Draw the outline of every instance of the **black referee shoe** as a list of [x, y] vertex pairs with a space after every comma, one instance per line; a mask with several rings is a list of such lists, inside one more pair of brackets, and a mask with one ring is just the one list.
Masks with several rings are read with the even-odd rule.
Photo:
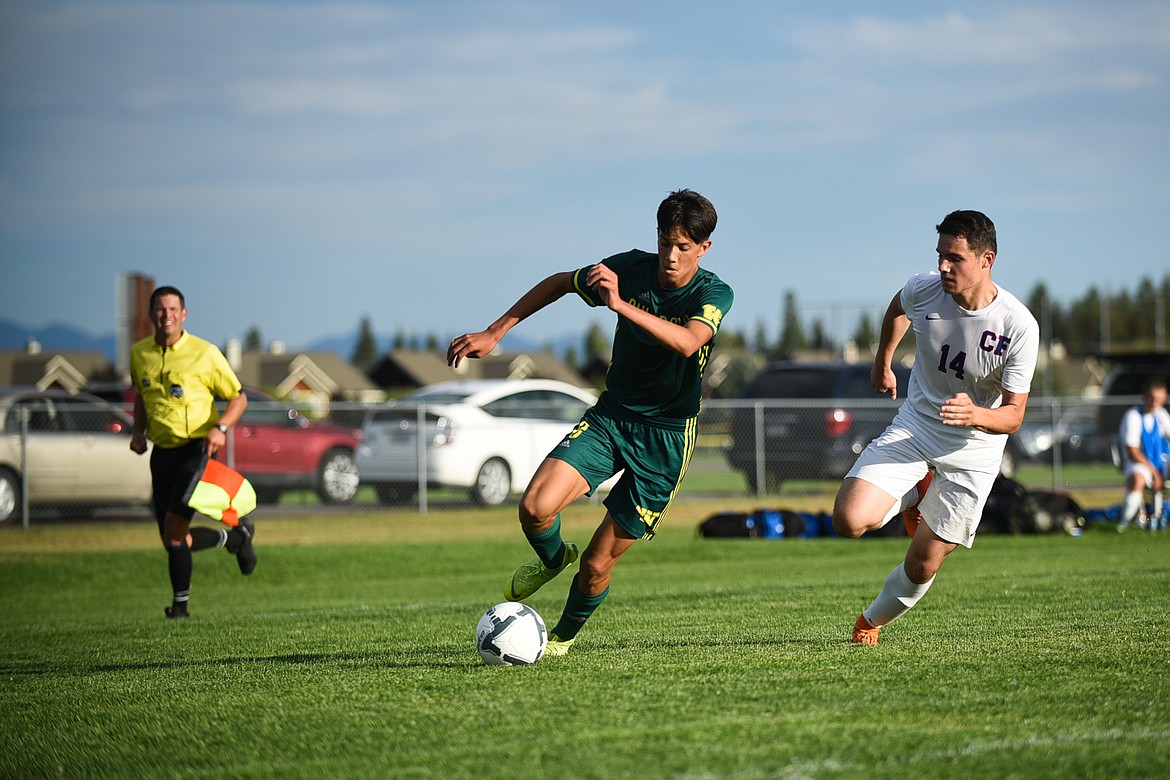
[[250, 517], [244, 517], [239, 520], [238, 526], [230, 531], [226, 547], [228, 551], [236, 555], [240, 570], [243, 575], [250, 575], [255, 569], [257, 562], [257, 558], [252, 541], [254, 534], [254, 524]]
[[170, 607], [165, 608], [165, 615], [168, 620], [189, 618], [190, 616], [186, 602], [176, 602]]

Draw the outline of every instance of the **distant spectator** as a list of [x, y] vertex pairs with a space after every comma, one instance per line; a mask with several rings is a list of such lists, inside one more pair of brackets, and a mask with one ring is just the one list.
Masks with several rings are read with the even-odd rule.
[[1165, 483], [1167, 466], [1170, 461], [1170, 417], [1165, 408], [1167, 397], [1167, 385], [1160, 381], [1151, 381], [1142, 393], [1142, 402], [1128, 409], [1121, 419], [1120, 438], [1124, 465], [1126, 490], [1118, 532], [1124, 532], [1138, 518], [1144, 506], [1144, 496], [1147, 489], [1153, 491], [1153, 505], [1148, 524], [1151, 530], [1158, 530], [1164, 522], [1162, 491]]

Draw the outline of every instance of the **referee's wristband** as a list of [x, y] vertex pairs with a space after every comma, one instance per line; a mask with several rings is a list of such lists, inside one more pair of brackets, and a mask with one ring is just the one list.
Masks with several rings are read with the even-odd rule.
[[214, 427], [222, 433], [227, 434], [228, 428], [225, 424], [221, 423], [216, 423]]

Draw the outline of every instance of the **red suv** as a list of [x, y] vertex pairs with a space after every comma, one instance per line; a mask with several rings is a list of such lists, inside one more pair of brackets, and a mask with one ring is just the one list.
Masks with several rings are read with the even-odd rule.
[[[229, 443], [224, 460], [246, 476], [254, 487], [261, 502], [276, 502], [284, 490], [313, 489], [325, 504], [345, 504], [353, 501], [360, 484], [354, 456], [360, 440], [360, 430], [311, 421], [287, 404], [255, 388], [247, 387], [248, 405], [241, 420], [228, 434]], [[95, 386], [90, 389], [96, 395], [133, 407], [133, 391], [128, 387]]]

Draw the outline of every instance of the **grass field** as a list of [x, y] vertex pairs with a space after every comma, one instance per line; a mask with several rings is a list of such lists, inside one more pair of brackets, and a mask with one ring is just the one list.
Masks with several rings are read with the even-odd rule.
[[[197, 555], [190, 621], [168, 624], [165, 561], [149, 521], [54, 524], [0, 530], [0, 777], [787, 778], [1170, 777], [1170, 536], [1092, 530], [1083, 536], [985, 537], [951, 557], [929, 595], [903, 620], [885, 629], [878, 648], [851, 646], [847, 630], [904, 552], [905, 540], [701, 540], [693, 533], [697, 521], [726, 503], [688, 502], [673, 509], [669, 526], [653, 543], [636, 545], [617, 568], [611, 595], [568, 655], [523, 668], [485, 667], [473, 650], [473, 628], [513, 567], [530, 555], [509, 509], [324, 515], [257, 513], [259, 569], [246, 579], [222, 550]], [[568, 581], [558, 579], [530, 601], [551, 625], [557, 621]], [[566, 536], [586, 542], [599, 510], [584, 504], [565, 513]]]

